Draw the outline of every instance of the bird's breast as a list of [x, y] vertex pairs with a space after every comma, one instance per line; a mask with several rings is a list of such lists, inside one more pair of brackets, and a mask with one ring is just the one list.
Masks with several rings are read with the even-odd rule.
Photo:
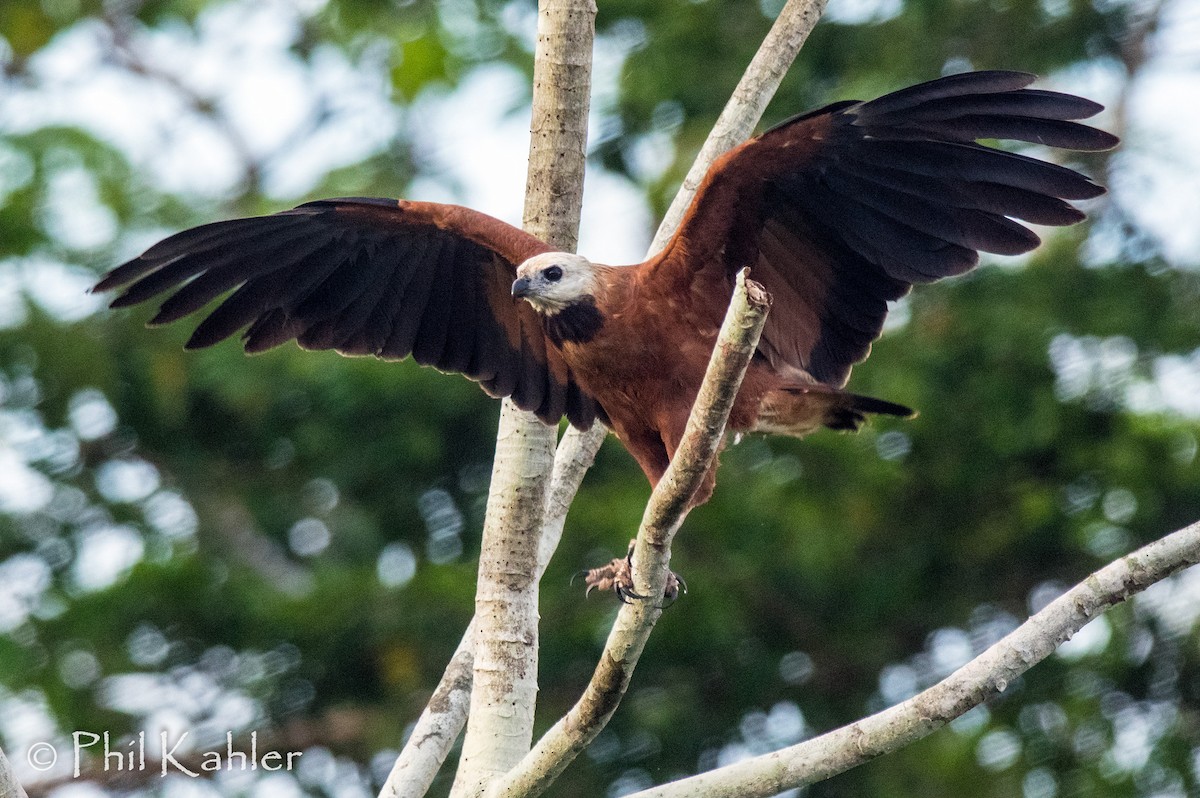
[[604, 327], [605, 321], [593, 298], [589, 297], [565, 307], [559, 312], [542, 316], [546, 336], [557, 346], [561, 348], [566, 344], [585, 344], [591, 342]]

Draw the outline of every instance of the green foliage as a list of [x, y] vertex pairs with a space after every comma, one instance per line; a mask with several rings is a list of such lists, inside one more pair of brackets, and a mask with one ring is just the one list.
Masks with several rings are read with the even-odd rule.
[[[496, 406], [467, 381], [415, 367], [284, 348], [249, 360], [232, 344], [195, 354], [181, 351], [187, 328], [142, 329], [147, 312], [61, 311], [42, 290], [100, 272], [156, 234], [225, 215], [276, 210], [286, 203], [264, 196], [252, 162], [235, 188], [202, 197], [171, 194], [152, 170], [97, 130], [54, 124], [23, 126], [0, 120], [0, 499], [0, 719], [32, 706], [59, 740], [75, 729], [126, 735], [170, 721], [215, 739], [258, 730], [316, 760], [330, 750], [344, 768], [300, 772], [296, 784], [308, 794], [372, 793], [472, 614], [474, 563], [489, 473]], [[563, 775], [553, 794], [611, 795], [780, 745], [860, 717], [937, 679], [964, 656], [997, 638], [1055, 590], [1117, 555], [1200, 516], [1196, 419], [1163, 400], [1170, 365], [1198, 368], [1200, 284], [1196, 271], [1163, 262], [1138, 229], [1122, 262], [1081, 264], [1088, 230], [1056, 235], [1027, 264], [990, 264], [967, 277], [915, 291], [851, 387], [919, 408], [915, 421], [879, 420], [858, 436], [821, 433], [803, 442], [753, 438], [725, 451], [716, 498], [689, 518], [672, 561], [692, 588], [661, 620], [625, 704], [595, 746]], [[1110, 616], [1074, 649], [1041, 665], [992, 705], [916, 746], [811, 789], [811, 795], [1195, 795], [1199, 674], [1195, 577], [1184, 575]], [[865, 97], [962, 65], [1048, 72], [1122, 60], [1132, 9], [1115, 3], [907, 0], [851, 20], [838, 10], [815, 31], [765, 121], [849, 96]], [[654, 208], [664, 205], [769, 23], [767, 15], [743, 2], [601, 2], [598, 28], [607, 45], [627, 50], [613, 102], [602, 108], [596, 162], [637, 180]], [[451, 92], [478, 65], [499, 62], [529, 73], [532, 3], [332, 1], [312, 4], [282, 47], [309, 68], [332, 48], [362, 71], [379, 64], [400, 107]], [[588, 476], [544, 585], [539, 722], [546, 727], [574, 702], [594, 663], [615, 608], [607, 595], [584, 601], [570, 574], [623, 551], [649, 492], [642, 474], [613, 440]], [[0, 7], [0, 49], [10, 84], [40, 88], [34, 62], [63, 32], [98, 23], [98, 5], [13, 2]], [[390, 195], [431, 168], [411, 148], [412, 118], [384, 146], [317, 178], [313, 195]], [[133, 31], [199, 33], [216, 2], [170, 0], [104, 8]], [[0, 720], [1, 741], [14, 759], [42, 730]], [[99, 208], [114, 235], [78, 238], [79, 219]], [[665, 141], [670, 162], [647, 168], [638, 152]], [[195, 112], [221, 131], [220, 101]], [[156, 777], [145, 779], [142, 794], [166, 794]]]

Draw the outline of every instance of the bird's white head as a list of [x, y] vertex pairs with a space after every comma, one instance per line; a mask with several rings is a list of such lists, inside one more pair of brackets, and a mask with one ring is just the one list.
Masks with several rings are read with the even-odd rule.
[[517, 277], [512, 286], [512, 297], [526, 299], [538, 312], [548, 315], [555, 315], [570, 306], [595, 296], [597, 284], [597, 271], [594, 265], [584, 257], [575, 254], [559, 252], [551, 252], [537, 255], [523, 262], [517, 269]]

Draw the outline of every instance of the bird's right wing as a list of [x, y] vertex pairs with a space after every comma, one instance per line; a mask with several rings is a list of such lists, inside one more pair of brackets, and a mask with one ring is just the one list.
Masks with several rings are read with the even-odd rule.
[[581, 390], [557, 350], [547, 343], [540, 321], [529, 303], [511, 298], [517, 264], [550, 248], [540, 240], [492, 217], [459, 206], [367, 198], [314, 201], [274, 215], [217, 222], [177, 233], [112, 271], [95, 288], [101, 291], [124, 288], [111, 305], [124, 308], [173, 290], [150, 324], [166, 324], [191, 314], [228, 291], [230, 295], [199, 324], [186, 347], [208, 347], [240, 331], [247, 352], [261, 352], [295, 338], [302, 348], [401, 360], [410, 354], [417, 363], [464, 374], [495, 396], [507, 396], [548, 423], [556, 423], [565, 414], [574, 425], [587, 428], [597, 416], [596, 402]]
[[776, 298], [758, 349], [780, 370], [801, 369], [822, 382], [841, 386], [881, 332], [888, 301], [901, 297], [912, 285], [966, 272], [978, 263], [978, 251], [1015, 255], [1035, 248], [1040, 239], [1016, 219], [1043, 225], [1070, 225], [1085, 217], [1069, 201], [1097, 197], [1104, 189], [1070, 169], [976, 143], [976, 139], [1012, 139], [1077, 150], [1105, 150], [1117, 145], [1115, 136], [1076, 122], [1102, 110], [1098, 104], [1070, 95], [1026, 88], [1035, 76], [1017, 72], [977, 72], [951, 76], [898, 91], [870, 102], [845, 101], [786, 121], [722, 156], [709, 171], [675, 237], [658, 257], [647, 263], [647, 279], [676, 294], [687, 284], [707, 286], [691, 293], [712, 305], [705, 314], [722, 319], [729, 293], [710, 289], [746, 265]]

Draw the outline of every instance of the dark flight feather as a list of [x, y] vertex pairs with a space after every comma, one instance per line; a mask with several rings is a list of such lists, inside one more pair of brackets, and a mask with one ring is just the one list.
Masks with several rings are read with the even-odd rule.
[[547, 248], [542, 242], [490, 217], [452, 206], [366, 198], [315, 201], [272, 216], [213, 223], [174, 235], [109, 273], [98, 285], [97, 290], [125, 289], [113, 305], [135, 304], [170, 291], [151, 323], [170, 323], [225, 297], [194, 331], [187, 348], [207, 347], [241, 331], [247, 352], [261, 352], [295, 338], [301, 347], [401, 358], [412, 354], [416, 361], [445, 370], [466, 371], [494, 392], [512, 395], [518, 405], [554, 423], [567, 409], [572, 423], [587, 428], [596, 416], [595, 401], [577, 386], [560, 353], [547, 347], [533, 309], [507, 295], [518, 263]]
[[[978, 264], [978, 251], [1012, 255], [1036, 248], [1040, 238], [1017, 220], [1052, 225], [1073, 224], [1084, 217], [1069, 201], [1098, 197], [1104, 189], [1071, 169], [976, 143], [976, 139], [1011, 139], [1076, 150], [1103, 150], [1116, 146], [1116, 137], [1075, 121], [1099, 113], [1100, 105], [1071, 95], [1026, 88], [1035, 78], [1024, 72], [990, 71], [948, 76], [865, 102], [844, 101], [791, 118], [723, 156], [706, 177], [675, 238], [650, 266], [669, 275], [701, 266], [722, 270], [726, 280], [747, 263], [765, 287], [790, 299], [775, 304], [759, 346], [775, 366], [804, 369], [820, 380], [842, 386], [852, 365], [865, 357], [887, 314], [883, 299], [902, 295], [910, 286], [966, 272]], [[776, 222], [799, 231], [810, 248], [800, 259], [767, 240]]]

